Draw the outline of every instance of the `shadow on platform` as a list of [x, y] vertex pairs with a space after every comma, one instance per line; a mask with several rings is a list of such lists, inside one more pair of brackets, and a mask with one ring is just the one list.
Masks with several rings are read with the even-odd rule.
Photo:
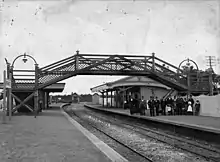
[[[62, 116], [62, 114], [58, 111], [60, 111], [60, 107], [58, 106], [55, 106], [51, 107], [49, 109], [43, 110], [36, 115], [38, 116]], [[32, 113], [16, 113], [12, 115], [14, 116], [33, 116], [33, 117], [35, 116], [34, 112], [30, 112]]]

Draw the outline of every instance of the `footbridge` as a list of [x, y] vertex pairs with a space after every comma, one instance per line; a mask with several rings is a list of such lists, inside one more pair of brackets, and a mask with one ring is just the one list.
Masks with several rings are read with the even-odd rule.
[[[12, 88], [11, 93], [13, 98], [18, 101], [20, 106], [15, 106], [12, 111], [14, 112], [23, 106], [27, 107], [28, 109], [36, 112], [39, 108], [39, 100], [40, 92], [47, 87], [71, 77], [79, 75], [118, 75], [133, 76], [131, 75], [140, 76], [147, 76], [164, 84], [180, 92], [189, 93], [206, 93], [210, 91], [209, 80], [210, 82], [210, 75], [206, 73], [201, 73], [197, 70], [196, 72], [187, 72], [182, 69], [167, 62], [157, 57], [156, 57], [154, 53], [148, 56], [146, 55], [141, 56], [139, 55], [113, 55], [91, 54], [79, 54], [79, 51], [76, 51], [76, 54], [67, 58], [61, 60], [44, 67], [39, 68], [35, 60], [35, 70], [29, 70], [31, 71], [23, 70], [17, 70], [13, 69], [13, 64], [7, 63], [7, 75], [8, 79], [11, 75], [12, 84]], [[23, 75], [15, 75], [15, 73], [30, 72], [34, 73], [33, 78], [16, 78], [16, 76], [21, 76]], [[34, 98], [35, 96], [34, 105], [30, 105], [25, 104], [31, 99]], [[23, 99], [19, 99], [19, 95], [24, 95]], [[26, 53], [23, 57], [27, 57]]]

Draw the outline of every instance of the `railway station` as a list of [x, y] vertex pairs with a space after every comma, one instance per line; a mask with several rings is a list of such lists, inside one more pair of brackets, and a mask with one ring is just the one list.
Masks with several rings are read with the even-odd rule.
[[[29, 4], [25, 2], [13, 3], [4, 2], [3, 29], [2, 52], [0, 56], [0, 77], [3, 77], [0, 81], [0, 162], [28, 161], [65, 162], [73, 161], [80, 162], [203, 162], [220, 162], [220, 76], [217, 68], [213, 63], [219, 53], [219, 39], [218, 34], [219, 22], [216, 16], [220, 9], [220, 5], [218, 1], [196, 3], [178, 4], [168, 1], [161, 3], [132, 1], [124, 3], [120, 2], [97, 4], [87, 2], [64, 1], [48, 4], [38, 2]], [[74, 80], [81, 75], [90, 77], [84, 82]], [[103, 81], [105, 76], [124, 77], [109, 81]], [[203, 57], [207, 57], [207, 68], [203, 66], [204, 62]], [[94, 76], [101, 76], [104, 78], [97, 81]], [[61, 94], [53, 97], [54, 93]]]
[[[208, 154], [212, 152], [212, 157], [208, 157], [214, 161], [218, 161], [220, 157], [219, 152], [202, 145], [203, 141], [209, 142], [214, 147], [219, 147], [220, 128], [219, 121], [220, 123], [218, 104], [219, 100], [218, 87], [215, 86], [214, 81], [218, 76], [208, 71], [201, 71], [193, 60], [186, 59], [177, 67], [156, 57], [154, 53], [149, 56], [115, 55], [98, 55], [80, 54], [78, 50], [75, 55], [39, 69], [37, 62], [35, 62], [35, 70], [30, 72], [35, 72], [34, 79], [17, 79], [16, 76], [23, 76], [14, 73], [23, 71], [12, 68], [14, 63], [19, 58], [25, 62], [27, 57], [34, 59], [32, 56], [26, 54], [18, 56], [11, 65], [7, 61], [7, 71], [4, 72], [5, 76], [4, 83], [0, 83], [4, 91], [0, 98], [4, 98], [3, 109], [3, 113], [10, 117], [9, 121], [17, 117], [22, 112], [33, 114], [35, 119], [47, 122], [44, 127], [50, 127], [48, 119], [50, 115], [53, 119], [58, 118], [57, 109], [61, 109], [62, 114], [94, 144], [106, 156], [113, 161], [126, 161], [128, 160], [103, 142], [102, 146], [94, 142], [100, 140], [79, 124], [88, 120], [92, 128], [96, 129], [104, 133], [110, 138], [116, 139], [108, 133], [106, 134], [102, 129], [107, 127], [101, 124], [96, 123], [93, 118], [114, 124], [121, 127], [127, 126], [131, 127], [135, 126], [136, 132], [151, 131], [161, 137], [161, 132], [155, 131], [155, 128], [161, 131], [170, 132], [164, 136], [177, 140], [175, 146], [200, 157], [198, 161], [204, 161], [203, 158], [207, 158]], [[201, 101], [201, 108], [200, 112], [197, 116], [184, 114], [180, 115], [173, 114], [164, 116], [164, 114], [153, 116], [149, 116], [149, 112], [141, 116], [137, 114], [130, 114], [131, 108], [129, 105], [131, 97], [137, 100], [142, 99], [148, 101], [152, 96], [157, 97], [161, 100], [175, 95], [186, 96], [187, 98], [192, 95]], [[68, 78], [78, 75], [89, 75], [131, 75], [116, 81], [111, 82], [91, 88], [91, 92], [97, 92], [93, 98], [97, 104], [81, 104], [77, 94], [72, 94], [72, 103], [49, 105], [49, 93], [54, 92], [62, 92], [66, 83], [57, 83]], [[143, 159], [151, 161], [162, 157], [159, 153], [153, 159], [136, 151], [124, 141], [119, 143], [128, 148]], [[183, 62], [189, 63], [190, 61], [196, 65], [184, 71], [181, 67]], [[156, 139], [170, 145], [169, 140], [163, 140], [159, 137], [155, 136]], [[185, 145], [193, 145], [194, 151], [185, 148]], [[192, 144], [192, 139], [196, 139], [202, 141], [200, 144], [195, 142]], [[186, 161], [193, 160], [186, 155], [183, 159]], [[185, 138], [176, 137], [178, 136], [185, 136], [189, 138], [186, 143]], [[202, 154], [196, 150], [203, 148]], [[207, 103], [212, 104], [207, 110]], [[108, 126], [107, 132], [113, 129]], [[149, 103], [145, 111], [149, 111]], [[117, 124], [124, 122], [123, 126]], [[179, 154], [173, 150], [173, 154]], [[111, 121], [113, 116], [115, 122]], [[148, 137], [153, 138], [153, 136], [147, 135]], [[121, 121], [116, 122], [116, 118]], [[211, 110], [212, 113], [206, 114]], [[75, 117], [70, 116], [74, 113]], [[19, 123], [25, 122], [25, 119]], [[171, 158], [170, 155], [165, 158]], [[89, 118], [85, 117], [90, 114]], [[182, 145], [184, 140], [184, 148]], [[112, 152], [110, 157], [109, 152]]]

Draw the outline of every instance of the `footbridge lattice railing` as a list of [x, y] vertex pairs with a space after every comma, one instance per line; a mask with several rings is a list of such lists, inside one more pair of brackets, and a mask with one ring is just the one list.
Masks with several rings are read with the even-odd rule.
[[[38, 89], [41, 89], [50, 85], [61, 81], [74, 76], [79, 75], [138, 75], [147, 76], [157, 80], [164, 84], [181, 91], [186, 91], [188, 88], [187, 78], [187, 74], [181, 69], [157, 57], [153, 54], [149, 56], [125, 55], [110, 55], [88, 54], [81, 54], [77, 51], [78, 52], [74, 55], [49, 65], [38, 69]], [[27, 80], [23, 79], [18, 80], [14, 79], [14, 88], [23, 86], [23, 88], [30, 89], [33, 84], [34, 80], [28, 79]], [[192, 84], [191, 88], [194, 86]]]
[[170, 82], [168, 83], [174, 85], [180, 89], [186, 89], [187, 81], [186, 76], [182, 70], [154, 56], [155, 55], [149, 56], [145, 56], [123, 55], [105, 55], [77, 54], [39, 69], [39, 84], [40, 84], [39, 88], [43, 88], [47, 86], [52, 84], [77, 75], [147, 75], [158, 79], [165, 82]]

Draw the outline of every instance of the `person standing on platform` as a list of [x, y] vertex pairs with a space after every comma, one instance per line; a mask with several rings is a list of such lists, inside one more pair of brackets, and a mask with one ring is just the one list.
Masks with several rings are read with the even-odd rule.
[[180, 106], [181, 105], [180, 111], [180, 115], [183, 115], [184, 113], [185, 106], [185, 102], [183, 97], [180, 97], [180, 102], [181, 100], [180, 104], [181, 102]]
[[43, 106], [43, 102], [41, 98], [39, 101], [39, 106], [38, 113], [41, 112], [42, 112]]
[[176, 115], [177, 114], [177, 110], [176, 101], [177, 97], [175, 95], [173, 98], [173, 115]]
[[188, 102], [187, 115], [193, 115], [193, 111], [192, 104], [189, 100]]
[[151, 96], [149, 101], [148, 102], [148, 106], [150, 109], [150, 116], [155, 116], [154, 113], [154, 101], [152, 96]]
[[156, 95], [154, 102], [154, 106], [156, 109], [156, 116], [159, 116], [159, 113], [160, 101], [159, 101], [157, 96]]
[[163, 99], [161, 99], [160, 103], [162, 111], [162, 115], [166, 115], [166, 101]]
[[182, 113], [183, 115], [187, 115], [187, 113], [188, 103], [186, 98], [183, 98], [183, 102]]
[[169, 115], [173, 115], [173, 99], [170, 97], [168, 97], [166, 105], [168, 105], [166, 106], [172, 109], [170, 110], [169, 108], [170, 112], [169, 110]]
[[191, 102], [192, 110], [193, 113], [194, 105], [194, 98], [193, 100], [192, 96], [191, 94], [188, 100], [188, 102]]
[[195, 107], [195, 115], [198, 116], [200, 111], [200, 107], [201, 105], [199, 101], [200, 100], [196, 100]]
[[140, 115], [145, 115], [145, 110], [147, 109], [146, 100], [144, 100], [144, 96], [142, 96], [142, 98], [140, 102]]
[[182, 115], [183, 99], [178, 95], [176, 101], [176, 105], [177, 115]]

